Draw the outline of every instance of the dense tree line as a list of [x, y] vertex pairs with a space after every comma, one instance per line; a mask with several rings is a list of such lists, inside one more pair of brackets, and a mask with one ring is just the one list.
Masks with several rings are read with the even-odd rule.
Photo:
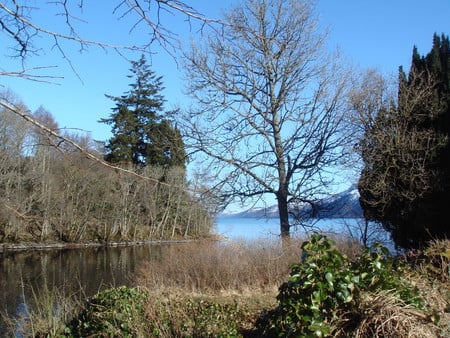
[[[71, 145], [41, 129], [33, 126], [16, 114], [4, 108], [0, 111], [0, 204], [0, 242], [35, 241], [65, 241], [63, 242], [134, 240], [186, 237], [196, 237], [208, 234], [211, 224], [210, 215], [195, 196], [187, 187], [185, 176], [185, 160], [184, 147], [179, 133], [169, 120], [156, 112], [162, 110], [161, 81], [146, 67], [145, 58], [133, 63], [132, 73], [138, 75], [130, 93], [119, 98], [111, 97], [117, 102], [110, 119], [104, 120], [113, 124], [113, 135], [105, 147], [85, 136], [61, 132], [51, 114], [42, 107], [32, 114], [34, 119], [49, 129], [75, 142], [87, 151], [99, 158], [104, 157], [114, 165], [119, 165], [127, 170], [119, 170], [88, 158]], [[10, 102], [16, 101], [15, 106], [27, 108], [7, 92], [2, 95]]]
[[[364, 134], [359, 145], [364, 165], [359, 182], [360, 200], [367, 220], [381, 223], [386, 230], [390, 232], [397, 246], [405, 248], [420, 248], [432, 239], [442, 239], [450, 236], [447, 213], [450, 188], [450, 48], [448, 36], [434, 35], [432, 50], [426, 55], [422, 57], [414, 46], [411, 67], [407, 75], [401, 67], [399, 73], [397, 103], [385, 102], [379, 105], [375, 113], [366, 120]], [[365, 100], [361, 100], [359, 109], [368, 108], [370, 100], [365, 95]]]

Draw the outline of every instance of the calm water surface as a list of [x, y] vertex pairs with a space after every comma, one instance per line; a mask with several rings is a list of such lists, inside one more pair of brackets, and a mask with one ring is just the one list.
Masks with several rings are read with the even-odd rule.
[[[280, 234], [279, 218], [251, 218], [239, 217], [219, 216], [216, 221], [216, 232], [221, 235], [230, 240], [237, 240], [241, 239], [245, 240], [268, 239], [278, 238]], [[310, 225], [325, 232], [348, 235], [357, 236], [356, 232], [359, 224], [363, 220], [357, 219], [322, 219], [322, 220], [313, 220]], [[295, 236], [304, 234], [304, 229], [300, 227], [293, 227], [291, 230], [291, 234]]]
[[[32, 306], [34, 298], [39, 295], [48, 294], [56, 296], [79, 296], [79, 299], [83, 299], [96, 293], [100, 290], [116, 286], [133, 284], [133, 274], [143, 261], [160, 259], [167, 244], [159, 245], [145, 245], [125, 247], [108, 247], [62, 250], [40, 250], [0, 253], [0, 312], [15, 316], [25, 315], [28, 307]], [[0, 337], [3, 337], [4, 323], [0, 315]]]

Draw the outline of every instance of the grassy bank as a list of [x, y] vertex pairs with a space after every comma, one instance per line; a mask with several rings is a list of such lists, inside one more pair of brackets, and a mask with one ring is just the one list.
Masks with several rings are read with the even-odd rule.
[[[118, 288], [101, 292], [87, 302], [59, 300], [70, 313], [60, 311], [56, 312], [48, 299], [43, 301], [42, 311], [33, 313], [31, 317], [13, 325], [22, 328], [24, 336], [55, 337], [107, 336], [124, 337], [252, 337], [273, 336], [285, 327], [284, 336], [307, 322], [313, 327], [311, 318], [305, 316], [315, 302], [299, 315], [293, 326], [290, 320], [301, 299], [311, 299], [319, 293], [301, 294], [318, 287], [328, 296], [323, 298], [322, 314], [330, 312], [331, 316], [321, 316], [322, 326], [331, 330], [329, 336], [362, 337], [408, 336], [413, 337], [450, 337], [449, 242], [436, 242], [428, 251], [414, 253], [400, 260], [387, 260], [383, 257], [364, 254], [356, 244], [337, 240], [336, 251], [325, 242], [318, 253], [317, 259], [327, 253], [325, 265], [340, 255], [350, 262], [368, 262], [375, 272], [369, 283], [355, 285], [352, 299], [340, 302], [329, 282], [329, 275], [317, 279], [309, 289], [304, 288], [317, 271], [306, 274], [300, 285], [294, 281], [315, 264], [314, 251], [309, 245], [309, 258], [302, 257], [302, 240], [294, 240], [282, 246], [277, 242], [225, 243], [213, 242], [195, 242], [174, 246], [161, 260], [149, 262], [141, 267], [135, 278], [135, 288]], [[346, 279], [348, 274], [362, 268], [349, 265], [350, 269], [340, 269], [338, 273]], [[397, 278], [403, 285], [392, 289]], [[293, 332], [291, 336], [302, 336]], [[319, 329], [313, 336], [319, 336]], [[345, 266], [342, 260], [338, 265]], [[337, 286], [338, 277], [334, 277]], [[292, 301], [296, 296], [297, 302]]]

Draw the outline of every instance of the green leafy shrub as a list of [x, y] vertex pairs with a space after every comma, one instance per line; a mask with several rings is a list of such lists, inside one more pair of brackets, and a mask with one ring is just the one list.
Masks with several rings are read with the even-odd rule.
[[153, 300], [149, 312], [149, 329], [152, 337], [243, 337], [240, 333], [242, 322], [249, 315], [244, 303], [244, 306], [232, 298], [212, 297], [205, 296], [199, 297], [195, 297], [179, 295], [176, 296], [172, 295], [170, 297], [158, 300]]
[[[257, 323], [262, 335], [278, 337], [324, 337], [332, 335], [337, 322], [345, 322], [351, 326], [351, 313], [357, 313], [358, 304], [363, 292], [376, 292], [380, 290], [395, 290], [395, 295], [409, 303], [417, 306], [421, 306], [421, 301], [416, 290], [406, 281], [401, 278], [402, 267], [395, 264], [387, 249], [378, 244], [366, 250], [352, 261], [338, 251], [333, 241], [320, 234], [313, 234], [310, 240], [302, 243], [302, 262], [292, 265], [289, 280], [280, 286], [277, 298], [279, 304], [277, 308], [264, 314]], [[350, 318], [346, 321], [341, 319], [345, 316]]]
[[148, 299], [148, 292], [139, 288], [131, 288], [122, 286], [117, 288], [107, 290], [100, 292], [96, 295], [88, 300], [86, 308], [75, 318], [71, 322], [65, 329], [63, 337], [137, 337], [142, 331], [144, 322], [145, 306]]

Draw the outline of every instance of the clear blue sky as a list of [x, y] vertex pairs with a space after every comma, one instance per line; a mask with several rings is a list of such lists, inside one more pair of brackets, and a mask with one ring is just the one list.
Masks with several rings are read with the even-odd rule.
[[[421, 54], [427, 53], [431, 47], [433, 32], [450, 34], [450, 0], [338, 0], [317, 0], [317, 11], [322, 25], [328, 26], [331, 32], [329, 42], [330, 47], [339, 46], [345, 56], [356, 65], [363, 68], [376, 67], [387, 73], [395, 73], [400, 65], [409, 66], [413, 45], [417, 46]], [[127, 90], [130, 81], [126, 76], [129, 72], [130, 63], [112, 51], [106, 52], [93, 47], [81, 54], [76, 49], [68, 49], [73, 64], [81, 80], [74, 74], [58, 53], [48, 45], [43, 45], [46, 55], [28, 60], [28, 65], [56, 65], [59, 69], [53, 69], [51, 73], [65, 78], [58, 81], [59, 85], [38, 83], [25, 80], [2, 77], [0, 84], [11, 89], [19, 95], [31, 110], [35, 110], [39, 105], [43, 105], [55, 116], [61, 127], [76, 128], [92, 132], [93, 139], [104, 140], [110, 138], [110, 127], [96, 122], [101, 118], [107, 117], [114, 103], [106, 98], [104, 94], [119, 96]], [[89, 38], [130, 43], [146, 37], [138, 32], [143, 27], [139, 27], [130, 36], [128, 32], [129, 23], [115, 21], [110, 14], [116, 1], [84, 1], [85, 7], [82, 18], [89, 22], [78, 26], [82, 29], [81, 33]], [[155, 55], [152, 60], [153, 71], [162, 76], [166, 88], [165, 95], [169, 106], [181, 104], [185, 101], [181, 73], [172, 58], [155, 46]], [[206, 15], [217, 16], [223, 8], [236, 1], [185, 0]], [[165, 18], [168, 26], [179, 32], [190, 29], [182, 16]], [[54, 17], [43, 14], [39, 19], [47, 25], [53, 26]], [[15, 66], [10, 66], [11, 60], [2, 55], [1, 69], [10, 69]], [[0, 43], [4, 40], [0, 36]]]
[[[344, 0], [317, 0], [317, 12], [322, 26], [330, 28], [329, 47], [339, 47], [348, 60], [361, 69], [375, 67], [386, 73], [395, 75], [400, 65], [409, 68], [413, 45], [417, 46], [420, 53], [424, 54], [430, 51], [433, 33], [450, 35], [450, 0]], [[108, 117], [114, 104], [104, 94], [119, 96], [128, 90], [130, 63], [114, 52], [92, 48], [80, 54], [77, 47], [68, 45], [66, 50], [79, 77], [70, 68], [50, 42], [42, 41], [42, 45], [45, 55], [27, 60], [28, 67], [45, 65], [58, 66], [49, 73], [65, 78], [56, 81], [60, 84], [46, 84], [5, 77], [0, 79], [0, 85], [11, 89], [20, 96], [26, 105], [33, 111], [41, 105], [52, 113], [61, 127], [71, 128], [91, 132], [94, 139], [104, 141], [111, 136], [109, 126], [98, 123], [98, 119]], [[144, 27], [139, 25], [130, 35], [128, 30], [131, 22], [126, 18], [118, 22], [111, 14], [117, 1], [101, 1], [85, 0], [82, 18], [87, 22], [77, 24], [81, 36], [89, 39], [132, 44], [147, 38], [143, 33]], [[183, 90], [182, 70], [178, 69], [174, 59], [155, 44], [155, 54], [152, 59], [152, 68], [157, 74], [162, 76], [166, 89], [164, 93], [168, 102], [166, 108], [181, 105], [186, 102]], [[222, 9], [237, 1], [231, 0], [184, 0], [209, 17], [217, 17]], [[187, 40], [189, 33], [189, 25], [183, 16], [165, 16], [162, 23], [177, 32], [186, 32], [182, 39]], [[43, 11], [37, 18], [40, 23], [50, 28], [61, 28], [61, 21]], [[2, 50], [0, 70], [10, 70], [15, 69], [14, 61], [4, 56], [5, 50]], [[0, 34], [0, 44], [4, 45], [4, 37]], [[131, 58], [135, 60], [139, 58], [139, 54]]]

